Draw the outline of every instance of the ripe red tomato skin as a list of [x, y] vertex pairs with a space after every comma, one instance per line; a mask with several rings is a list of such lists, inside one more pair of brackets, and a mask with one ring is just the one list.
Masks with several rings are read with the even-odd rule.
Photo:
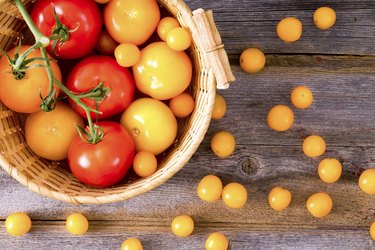
[[85, 184], [103, 188], [112, 186], [121, 180], [125, 176], [132, 165], [135, 153], [135, 144], [129, 132], [119, 124], [114, 122], [107, 121], [98, 123], [103, 129], [105, 134], [102, 140], [96, 144], [85, 143], [78, 135], [73, 141], [69, 149], [68, 156], [68, 162], [71, 170], [75, 177]]
[[[98, 104], [98, 110], [103, 113], [97, 117], [100, 119], [107, 118], [123, 111], [129, 106], [133, 99], [135, 88], [135, 83], [133, 77], [128, 69], [120, 66], [118, 64], [114, 58], [107, 56], [97, 56], [95, 55], [87, 57], [82, 60], [73, 68], [68, 76], [66, 83], [67, 88], [74, 93], [82, 93], [94, 88], [101, 82], [104, 84], [104, 87], [110, 87], [110, 92], [101, 103]], [[86, 114], [84, 110], [70, 99], [69, 101], [75, 111], [83, 117], [86, 118]], [[96, 106], [95, 101], [84, 98], [80, 100], [94, 109]], [[91, 117], [95, 120], [96, 114], [91, 112]]]
[[80, 58], [90, 53], [94, 48], [100, 36], [102, 28], [102, 19], [100, 10], [94, 1], [90, 0], [37, 0], [34, 5], [30, 15], [39, 30], [46, 36], [50, 36], [54, 27], [55, 23], [53, 12], [52, 3], [55, 5], [57, 14], [63, 24], [67, 26], [69, 30], [77, 29], [69, 34], [69, 38], [63, 45], [56, 45], [55, 54], [51, 52], [53, 47], [49, 46], [47, 49], [51, 54], [63, 59], [75, 59]]

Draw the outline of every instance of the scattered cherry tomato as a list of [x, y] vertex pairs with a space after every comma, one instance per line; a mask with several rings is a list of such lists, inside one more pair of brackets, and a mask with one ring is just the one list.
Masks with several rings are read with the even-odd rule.
[[98, 52], [103, 55], [111, 55], [114, 53], [115, 49], [118, 45], [118, 44], [110, 35], [107, 30], [103, 30], [95, 47]]
[[362, 191], [368, 194], [375, 194], [375, 169], [366, 169], [360, 176], [359, 181], [359, 185]]
[[267, 122], [269, 127], [274, 130], [282, 132], [287, 130], [291, 128], [294, 122], [294, 116], [293, 112], [288, 106], [284, 105], [275, 105], [269, 112], [267, 118]]
[[215, 99], [214, 106], [212, 112], [212, 119], [217, 120], [223, 118], [226, 112], [227, 108], [226, 102], [223, 96], [216, 94]]
[[207, 239], [205, 245], [205, 249], [208, 250], [227, 250], [229, 245], [228, 240], [222, 233], [216, 232], [211, 234], [210, 234]]
[[9, 234], [16, 237], [21, 236], [29, 232], [31, 228], [32, 224], [30, 217], [26, 214], [21, 212], [15, 212], [8, 216], [5, 223], [6, 229]]
[[121, 123], [131, 134], [135, 142], [137, 152], [142, 151], [147, 151], [157, 155], [161, 153], [171, 146], [175, 140], [177, 133], [177, 122], [173, 113], [169, 108], [169, 107], [162, 102], [151, 98], [142, 98], [133, 102], [121, 116]]
[[236, 143], [235, 139], [232, 134], [226, 131], [222, 131], [218, 132], [212, 137], [211, 142], [211, 147], [212, 151], [219, 157], [222, 158], [226, 158], [230, 156], [234, 151], [235, 149]]
[[108, 187], [113, 185], [120, 181], [127, 173], [133, 162], [135, 151], [135, 147], [133, 139], [129, 133], [118, 123], [106, 121], [97, 124], [103, 129], [104, 135], [101, 141], [95, 144], [91, 144], [84, 141], [78, 136], [74, 139], [70, 146], [68, 154], [68, 160], [70, 168], [75, 177], [85, 184], [97, 187]]
[[167, 36], [169, 32], [170, 31], [175, 28], [180, 27], [178, 20], [172, 17], [165, 17], [161, 19], [157, 27], [157, 33], [160, 39], [164, 41], [167, 41]]
[[324, 154], [326, 149], [326, 144], [323, 138], [317, 135], [311, 135], [304, 139], [303, 146], [303, 151], [307, 156], [312, 158], [320, 156]]
[[121, 250], [143, 250], [143, 248], [142, 244], [140, 240], [135, 238], [129, 238], [123, 242], [121, 248]]
[[[48, 76], [44, 67], [34, 67], [38, 64], [44, 64], [43, 60], [37, 60], [29, 64], [29, 66], [35, 66], [30, 68], [23, 74], [18, 75], [18, 80], [14, 75], [9, 73], [12, 69], [5, 55], [0, 58], [0, 77], [1, 81], [0, 88], [0, 100], [10, 109], [16, 112], [23, 113], [32, 113], [40, 110], [40, 105], [42, 101], [40, 95], [47, 98], [50, 84]], [[51, 60], [50, 62], [55, 78], [61, 82], [61, 74], [59, 66], [55, 61]], [[38, 49], [31, 52], [26, 59], [37, 58], [41, 58], [42, 56], [40, 50]], [[17, 48], [17, 47], [8, 51], [8, 55], [13, 59]], [[25, 52], [30, 46], [22, 45], [19, 50], [19, 54]], [[59, 89], [55, 86], [58, 96]]]
[[66, 159], [68, 156], [68, 150], [71, 143], [76, 136], [78, 136], [78, 132], [76, 128], [77, 125], [83, 127], [84, 125], [82, 118], [65, 103], [59, 102], [55, 108], [55, 109], [50, 112], [39, 111], [31, 114], [26, 118], [25, 127], [25, 137], [27, 145], [31, 148], [33, 152], [40, 156], [49, 160], [57, 161]]
[[278, 23], [276, 31], [279, 38], [284, 41], [290, 43], [299, 40], [302, 34], [302, 23], [296, 18], [292, 17], [288, 17], [283, 19]]
[[264, 54], [260, 49], [256, 48], [249, 48], [245, 50], [241, 53], [240, 60], [240, 66], [243, 71], [247, 73], [256, 73], [261, 71], [264, 67], [266, 62], [266, 58]]
[[340, 162], [336, 159], [332, 158], [326, 158], [321, 161], [318, 166], [318, 173], [321, 180], [327, 183], [333, 183], [337, 181], [338, 181], [341, 176], [342, 170], [342, 166]]
[[210, 202], [214, 202], [218, 200], [221, 196], [223, 187], [222, 184], [221, 179], [216, 176], [212, 175], [208, 175], [201, 179], [197, 188], [197, 192], [200, 199], [206, 201]]
[[370, 235], [373, 241], [374, 239], [375, 241], [375, 222], [373, 222], [370, 228]]
[[141, 50], [141, 59], [137, 64], [133, 66], [133, 72], [137, 88], [143, 93], [159, 100], [165, 100], [170, 99], [182, 93], [190, 84], [192, 77], [192, 64], [187, 54], [183, 51], [179, 52], [170, 49], [165, 42], [150, 43], [146, 48]]
[[[110, 117], [125, 110], [129, 106], [133, 99], [135, 88], [134, 80], [129, 70], [120, 66], [113, 57], [105, 56], [89, 56], [80, 61], [72, 70], [69, 75], [66, 84], [67, 88], [74, 93], [84, 93], [96, 87], [99, 83], [103, 83], [103, 86], [109, 88], [110, 90], [109, 94], [105, 97], [103, 101], [97, 103], [98, 110], [102, 112], [102, 114], [98, 114], [91, 112], [91, 118], [96, 118], [96, 116], [101, 119]], [[75, 111], [79, 113], [82, 117], [86, 118], [86, 113], [83, 108], [75, 104], [73, 100], [69, 99], [69, 100]], [[94, 100], [86, 98], [82, 98], [81, 101], [94, 109], [96, 108], [96, 104]]]
[[246, 189], [242, 184], [236, 183], [229, 183], [223, 188], [222, 197], [223, 200], [226, 205], [231, 208], [241, 208], [246, 205], [247, 197], [247, 193]]
[[176, 27], [178, 28], [174, 28], [168, 32], [167, 37], [167, 45], [172, 49], [176, 51], [183, 51], [189, 48], [192, 42], [192, 39], [190, 33], [187, 29], [180, 27]]
[[322, 218], [328, 215], [331, 211], [333, 206], [333, 202], [331, 198], [327, 193], [322, 192], [311, 195], [308, 199], [306, 205], [308, 210], [313, 216], [318, 218]]
[[146, 177], [150, 176], [156, 172], [157, 168], [157, 160], [154, 154], [151, 153], [146, 151], [139, 151], [135, 156], [133, 162], [133, 169], [136, 174], [141, 177]]
[[279, 211], [286, 209], [289, 205], [291, 201], [292, 197], [291, 192], [288, 190], [281, 187], [274, 187], [269, 194], [269, 204], [274, 210]]
[[314, 12], [314, 16], [313, 17], [315, 25], [320, 29], [326, 30], [332, 27], [336, 21], [336, 14], [334, 10], [332, 8], [328, 7], [320, 7]]
[[195, 102], [193, 98], [189, 93], [184, 92], [179, 95], [173, 98], [169, 101], [169, 106], [172, 111], [177, 118], [184, 118], [190, 115], [194, 110], [195, 106]]
[[293, 105], [297, 108], [302, 109], [306, 109], [310, 107], [312, 105], [313, 101], [313, 97], [312, 93], [309, 88], [308, 88], [304, 86], [298, 86], [292, 90], [291, 95], [291, 101]]
[[160, 19], [160, 12], [157, 0], [111, 0], [106, 6], [104, 10], [104, 22], [108, 31], [115, 40], [120, 43], [131, 43], [136, 45], [140, 45], [146, 42], [151, 36], [156, 29]]
[[100, 11], [95, 2], [91, 0], [82, 0], [78, 1], [74, 0], [37, 0], [34, 4], [30, 15], [38, 29], [46, 36], [51, 36], [53, 31], [56, 27], [56, 21], [54, 16], [53, 7], [54, 5], [58, 17], [65, 28], [59, 29], [58, 33], [65, 32], [67, 39], [64, 43], [57, 43], [54, 53], [51, 45], [47, 48], [50, 53], [60, 58], [67, 59], [76, 59], [88, 55], [95, 47], [102, 31], [102, 19]]
[[81, 235], [85, 234], [88, 230], [89, 226], [89, 223], [87, 219], [83, 214], [79, 213], [74, 213], [70, 215], [69, 216], [66, 221], [66, 227], [70, 234], [71, 233], [73, 235]]
[[186, 237], [190, 235], [191, 235], [194, 230], [194, 222], [192, 218], [190, 216], [186, 215], [180, 215], [173, 219], [171, 227], [172, 227], [172, 232], [177, 236], [182, 237]]
[[124, 67], [130, 67], [136, 64], [140, 59], [140, 52], [139, 48], [135, 45], [130, 43], [121, 43], [121, 44], [117, 46], [114, 52], [116, 60], [118, 64]]

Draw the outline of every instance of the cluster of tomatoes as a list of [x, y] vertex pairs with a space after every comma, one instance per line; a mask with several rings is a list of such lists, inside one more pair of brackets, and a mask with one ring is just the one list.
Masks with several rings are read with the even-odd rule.
[[[186, 90], [192, 80], [192, 63], [185, 50], [191, 46], [191, 36], [188, 30], [181, 27], [175, 18], [167, 16], [167, 12], [160, 8], [157, 0], [96, 0], [37, 0], [30, 13], [34, 28], [52, 41], [47, 48], [50, 57], [49, 64], [54, 81], [53, 96], [57, 101], [50, 112], [40, 110], [42, 98], [45, 102], [51, 92], [51, 75], [47, 74], [44, 60], [40, 49], [25, 45], [14, 48], [0, 59], [0, 99], [10, 110], [28, 114], [25, 125], [26, 142], [31, 150], [38, 155], [49, 160], [58, 161], [67, 159], [72, 172], [81, 182], [96, 187], [109, 187], [122, 180], [132, 165], [136, 174], [143, 177], [151, 176], [157, 169], [157, 157], [173, 144], [176, 138], [178, 129], [178, 119], [187, 117], [193, 112], [195, 105], [194, 99]], [[24, 67], [17, 71], [10, 63], [27, 54]]]

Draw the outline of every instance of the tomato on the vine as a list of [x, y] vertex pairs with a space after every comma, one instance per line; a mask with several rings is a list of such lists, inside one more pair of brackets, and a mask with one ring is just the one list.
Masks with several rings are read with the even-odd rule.
[[[73, 59], [80, 58], [90, 53], [94, 48], [102, 31], [102, 18], [99, 8], [95, 2], [91, 0], [39, 0], [35, 2], [30, 16], [31, 16], [37, 28], [46, 36], [51, 36], [54, 30], [59, 34], [66, 34], [66, 41], [62, 43], [57, 43], [54, 52], [56, 53], [52, 53], [52, 40], [50, 45], [47, 50], [61, 59]], [[56, 21], [54, 15], [53, 6], [55, 7], [56, 13], [59, 19], [63, 25], [62, 28], [57, 28]]]
[[85, 184], [97, 187], [108, 187], [113, 185], [120, 181], [126, 174], [132, 165], [135, 153], [135, 144], [132, 137], [129, 132], [118, 123], [106, 121], [97, 124], [103, 129], [104, 135], [100, 142], [93, 144], [83, 141], [81, 137], [77, 136], [73, 141], [70, 146], [68, 154], [68, 160], [70, 168], [75, 177]]
[[[10, 109], [16, 112], [25, 113], [32, 113], [40, 110], [40, 105], [42, 101], [40, 96], [47, 97], [49, 90], [50, 82], [48, 76], [44, 67], [37, 67], [34, 65], [43, 64], [45, 63], [41, 60], [36, 60], [28, 65], [33, 67], [29, 68], [26, 72], [17, 74], [12, 72], [12, 69], [5, 55], [0, 58], [0, 100]], [[52, 70], [57, 80], [61, 81], [61, 73], [58, 64], [52, 60], [50, 62]], [[41, 58], [42, 56], [40, 50], [38, 49], [33, 51], [27, 56], [26, 60], [33, 58]], [[17, 48], [14, 48], [8, 52], [9, 58], [14, 58]], [[23, 45], [19, 49], [19, 54], [21, 54], [27, 50], [30, 46]], [[55, 86], [57, 96], [59, 92], [59, 89]]]
[[[91, 56], [85, 58], [78, 63], [69, 74], [66, 84], [67, 88], [74, 93], [84, 93], [96, 87], [101, 82], [104, 87], [108, 87], [110, 91], [103, 101], [98, 102], [98, 110], [103, 113], [97, 116], [101, 119], [110, 117], [125, 110], [129, 106], [133, 99], [135, 86], [134, 80], [129, 70], [119, 65], [114, 58], [107, 56]], [[69, 101], [73, 107], [84, 119], [86, 116], [84, 109], [74, 103], [70, 98]], [[96, 108], [96, 101], [88, 98], [83, 98], [80, 100], [94, 109]], [[96, 114], [91, 111], [91, 117], [95, 118]]]

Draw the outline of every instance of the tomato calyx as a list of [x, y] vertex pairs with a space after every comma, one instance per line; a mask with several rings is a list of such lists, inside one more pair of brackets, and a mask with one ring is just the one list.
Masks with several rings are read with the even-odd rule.
[[76, 95], [76, 97], [80, 99], [85, 98], [91, 99], [99, 103], [103, 101], [105, 97], [109, 94], [111, 90], [107, 87], [104, 87], [103, 82], [99, 82], [99, 84], [94, 88], [86, 92], [79, 94]]
[[77, 125], [76, 127], [78, 132], [81, 139], [87, 143], [92, 144], [96, 144], [102, 140], [104, 136], [104, 131], [102, 127], [97, 125], [98, 124], [92, 124], [91, 126], [89, 125], [86, 129], [82, 127]]

